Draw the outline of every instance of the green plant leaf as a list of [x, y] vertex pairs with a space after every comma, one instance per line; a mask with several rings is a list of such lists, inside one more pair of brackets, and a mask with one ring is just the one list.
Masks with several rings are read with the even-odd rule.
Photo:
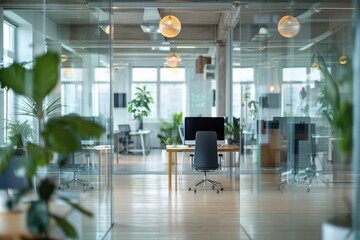
[[73, 115], [65, 115], [67, 116], [58, 117], [49, 119], [44, 127], [42, 134], [43, 138], [46, 143], [46, 145], [56, 152], [60, 153], [65, 154], [73, 153], [81, 148], [81, 141], [80, 141], [82, 137], [91, 138], [98, 138], [104, 133], [104, 128], [98, 124], [94, 122], [85, 119], [79, 116]]
[[0, 78], [1, 86], [10, 88], [18, 94], [32, 98], [37, 104], [41, 105], [46, 96], [51, 92], [56, 85], [58, 80], [58, 73], [59, 57], [57, 53], [48, 52], [48, 53], [42, 55], [35, 58], [34, 68], [29, 70], [24, 67], [24, 64], [15, 63], [5, 68], [0, 69]]
[[41, 180], [38, 188], [38, 192], [41, 199], [47, 202], [49, 201], [51, 197], [54, 192], [56, 187], [53, 181], [47, 177]]
[[46, 113], [46, 117], [56, 117], [61, 115], [61, 112], [57, 110], [60, 110], [62, 106], [61, 103], [61, 98], [57, 98], [57, 99], [53, 101], [50, 105], [45, 108], [44, 111]]
[[25, 162], [24, 160], [26, 175], [29, 178], [33, 177], [36, 173], [37, 167], [41, 166], [45, 166], [51, 161], [53, 157], [53, 153], [49, 149], [32, 143], [28, 143], [26, 147], [27, 151], [27, 157]]
[[1, 148], [0, 153], [0, 173], [4, 171], [6, 171], [5, 170], [10, 162], [11, 161], [14, 150], [12, 145], [7, 147]]
[[38, 200], [36, 201], [32, 201], [26, 215], [26, 224], [27, 226], [29, 231], [33, 234], [39, 236], [43, 236], [47, 234], [48, 233], [49, 225], [49, 212], [48, 207], [46, 202], [42, 200]]
[[320, 71], [321, 71], [323, 77], [322, 78], [325, 84], [326, 95], [327, 101], [328, 99], [329, 104], [331, 104], [333, 111], [334, 114], [337, 114], [340, 106], [340, 95], [339, 88], [328, 69], [327, 65], [320, 53], [317, 53], [317, 54], [313, 56], [313, 62], [317, 63]]
[[76, 151], [80, 149], [81, 149], [81, 143], [80, 138], [76, 131], [73, 128], [66, 125], [65, 122], [61, 122], [57, 125], [53, 124], [47, 124], [42, 134], [42, 136], [47, 146], [54, 151], [57, 152], [64, 154], [68, 154]]
[[35, 64], [33, 70], [33, 94], [30, 96], [38, 103], [42, 103], [46, 96], [53, 90], [57, 83], [59, 76], [59, 68], [58, 70], [59, 62], [59, 55], [56, 53], [49, 52], [45, 54], [35, 58]]
[[131, 113], [134, 120], [140, 120], [144, 117], [149, 116], [151, 112], [150, 105], [150, 104], [154, 103], [154, 101], [152, 97], [150, 92], [146, 89], [146, 86], [141, 87], [136, 87], [135, 98], [128, 102], [128, 112], [130, 112]]
[[63, 197], [58, 197], [74, 208], [83, 214], [89, 217], [92, 217], [93, 216], [92, 212], [89, 211], [82, 207], [78, 204], [71, 202], [71, 200], [67, 198]]
[[27, 71], [23, 65], [18, 63], [14, 63], [8, 67], [0, 69], [0, 79], [1, 87], [4, 88], [10, 88], [15, 92], [22, 95], [25, 95], [25, 88], [26, 86], [25, 81], [25, 77], [26, 71]]
[[78, 235], [75, 228], [64, 218], [51, 213], [50, 212], [50, 216], [54, 219], [57, 224], [61, 229], [65, 235], [69, 238], [73, 239], [77, 239], [78, 237]]

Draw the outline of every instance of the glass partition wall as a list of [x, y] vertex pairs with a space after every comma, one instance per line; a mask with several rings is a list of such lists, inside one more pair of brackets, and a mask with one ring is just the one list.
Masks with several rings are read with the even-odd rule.
[[[323, 224], [333, 216], [343, 216], [351, 213], [350, 207], [352, 196], [351, 190], [354, 186], [351, 168], [352, 163], [341, 154], [337, 147], [346, 136], [340, 134], [334, 123], [339, 113], [338, 106], [331, 105], [332, 90], [338, 91], [341, 101], [351, 101], [352, 91], [350, 83], [352, 79], [353, 28], [352, 23], [353, 8], [350, 0], [335, 4], [331, 3], [283, 2], [275, 5], [266, 1], [259, 1], [242, 5], [238, 26], [234, 30], [232, 52], [233, 66], [232, 87], [234, 117], [241, 119], [244, 152], [241, 156], [240, 175], [240, 195], [242, 203], [240, 207], [240, 223], [251, 239], [321, 239]], [[288, 16], [284, 22], [281, 21], [284, 16]]]
[[[47, 168], [43, 169], [37, 174], [40, 178], [44, 176], [52, 176], [58, 180], [59, 192], [71, 196], [77, 196], [80, 204], [91, 212], [93, 217], [82, 216], [80, 223], [76, 224], [80, 239], [102, 239], [113, 224], [112, 210], [112, 177], [111, 172], [113, 159], [112, 148], [112, 80], [111, 63], [112, 47], [111, 40], [112, 32], [108, 32], [106, 27], [111, 25], [111, 15], [109, 11], [109, 1], [92, 1], [94, 7], [73, 4], [69, 5], [54, 2], [47, 4], [33, 4], [29, 3], [17, 4], [12, 1], [3, 1], [4, 36], [4, 55], [3, 60], [7, 63], [32, 61], [35, 57], [47, 52], [57, 52], [61, 57], [60, 76], [57, 87], [46, 99], [46, 105], [49, 106], [60, 98], [61, 108], [55, 109], [60, 115], [75, 114], [98, 123], [104, 127], [105, 132], [100, 139], [81, 139], [82, 149], [75, 153], [71, 159], [71, 163], [81, 167], [75, 168], [60, 167], [56, 155]], [[6, 93], [6, 107], [1, 106], [2, 111], [8, 119], [23, 121], [28, 120], [35, 134], [38, 130], [33, 118], [17, 114], [19, 110], [24, 109], [23, 100], [16, 96], [11, 90]], [[96, 45], [104, 47], [100, 48], [92, 48]], [[7, 140], [4, 132], [5, 144]], [[87, 182], [85, 186], [81, 180]], [[38, 141], [34, 136], [33, 140]], [[96, 7], [100, 5], [104, 8]]]

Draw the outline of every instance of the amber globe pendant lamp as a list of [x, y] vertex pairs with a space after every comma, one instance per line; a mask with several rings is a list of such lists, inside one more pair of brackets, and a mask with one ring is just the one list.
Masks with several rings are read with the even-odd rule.
[[289, 15], [286, 15], [279, 20], [278, 25], [278, 30], [280, 34], [284, 37], [289, 38], [291, 38], [295, 36], [299, 33], [300, 29], [300, 24], [298, 20], [294, 17]]
[[171, 14], [164, 17], [160, 20], [159, 27], [160, 31], [162, 35], [168, 38], [172, 38], [176, 36], [180, 33], [181, 27], [181, 23], [179, 19]]

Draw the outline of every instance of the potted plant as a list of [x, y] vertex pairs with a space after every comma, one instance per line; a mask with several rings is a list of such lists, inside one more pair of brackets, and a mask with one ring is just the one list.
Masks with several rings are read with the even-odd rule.
[[163, 148], [162, 153], [162, 158], [163, 162], [167, 162], [167, 157], [165, 148], [167, 144], [168, 145], [181, 144], [181, 139], [179, 131], [179, 126], [181, 125], [183, 118], [182, 112], [178, 113], [174, 113], [172, 116], [172, 120], [168, 121], [161, 119], [160, 133], [156, 136], [160, 139], [160, 144]]
[[[27, 154], [22, 157], [21, 166], [23, 170], [23, 178], [32, 179], [37, 173], [37, 169], [48, 165], [56, 153], [63, 156], [61, 163], [65, 162], [67, 156], [71, 155], [81, 147], [79, 137], [91, 137], [98, 138], [102, 135], [104, 131], [103, 127], [93, 122], [84, 119], [78, 116], [68, 115], [51, 118], [44, 122], [44, 109], [39, 107], [37, 113], [38, 119], [41, 124], [39, 131], [39, 135], [41, 139], [38, 144], [28, 142], [25, 148]], [[15, 63], [7, 67], [0, 69], [0, 79], [1, 87], [11, 89], [17, 94], [29, 98], [38, 106], [43, 106], [44, 101], [56, 86], [59, 78], [58, 74], [59, 68], [59, 54], [49, 52], [36, 58], [32, 69], [26, 68], [23, 64]], [[30, 201], [26, 213], [26, 225], [29, 231], [37, 238], [45, 238], [49, 237], [50, 221], [54, 221], [62, 230], [67, 237], [72, 238], [77, 238], [77, 233], [74, 227], [64, 218], [55, 214], [50, 210], [49, 205], [55, 198], [59, 198], [69, 205], [73, 208], [88, 216], [93, 214], [67, 198], [56, 195], [54, 179], [46, 177], [41, 180], [37, 186], [37, 191], [38, 199]], [[13, 150], [14, 146], [12, 144], [0, 151], [0, 172], [5, 171], [12, 158], [16, 153]], [[7, 205], [10, 209], [20, 201], [24, 195], [33, 190], [26, 187], [10, 198]], [[29, 90], [27, 86], [35, 86]]]
[[149, 116], [151, 112], [150, 105], [150, 104], [154, 103], [154, 101], [152, 97], [150, 92], [146, 89], [146, 85], [142, 87], [136, 87], [135, 98], [128, 102], [128, 112], [132, 113], [132, 118], [138, 122], [137, 129], [138, 130], [143, 129], [143, 118]]
[[239, 144], [240, 138], [240, 124], [234, 123], [227, 123], [225, 126], [225, 132], [227, 143], [228, 144]]
[[8, 131], [10, 143], [18, 149], [24, 147], [24, 141], [32, 140], [31, 139], [33, 134], [33, 130], [30, 123], [26, 120], [21, 122], [20, 120], [9, 120], [6, 126], [6, 130]]
[[[319, 52], [312, 57], [313, 66], [318, 67], [322, 74], [322, 80], [324, 84], [323, 88], [320, 93], [317, 100], [320, 105], [319, 111], [332, 127], [335, 137], [340, 137], [337, 146], [341, 155], [343, 163], [347, 164], [351, 162], [352, 147], [353, 107], [351, 94], [348, 96], [341, 95], [339, 89], [340, 85], [348, 88], [350, 94], [351, 93], [353, 76], [352, 67], [350, 60], [345, 64], [338, 65], [342, 73], [339, 79], [335, 79], [330, 72], [325, 61]], [[348, 213], [335, 215], [324, 222], [322, 227], [324, 240], [339, 239], [355, 239], [354, 234], [352, 231], [352, 223], [351, 210]]]

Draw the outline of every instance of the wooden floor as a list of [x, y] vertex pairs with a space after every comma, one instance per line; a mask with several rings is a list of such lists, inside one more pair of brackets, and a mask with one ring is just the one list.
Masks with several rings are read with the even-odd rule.
[[[199, 187], [196, 194], [188, 190], [188, 184], [202, 177], [201, 173], [194, 174], [190, 169], [185, 155], [182, 179], [179, 183], [179, 191], [169, 191], [167, 184], [167, 164], [161, 161], [161, 150], [152, 150], [148, 156], [134, 155], [121, 155], [119, 163], [115, 165], [113, 170], [114, 192], [114, 203], [113, 207], [114, 225], [104, 239], [124, 239], [128, 240], [137, 239], [178, 239], [195, 240], [244, 239], [321, 239], [321, 223], [335, 212], [347, 212], [343, 197], [351, 191], [351, 184], [325, 184], [319, 180], [315, 181], [310, 192], [306, 192], [307, 186], [303, 184], [292, 186], [281, 192], [276, 189], [280, 179], [278, 172], [265, 172], [260, 174], [256, 171], [257, 163], [253, 161], [245, 162], [241, 156], [239, 168], [248, 168], [237, 172], [231, 180], [227, 177], [227, 170], [209, 174], [209, 178], [221, 182], [225, 189], [218, 194], [210, 188]], [[99, 230], [99, 226], [91, 226], [95, 224], [106, 224], [106, 213], [110, 210], [106, 208], [95, 215], [96, 220], [84, 225], [84, 239], [97, 239], [105, 233]], [[89, 192], [88, 198], [98, 191]]]

